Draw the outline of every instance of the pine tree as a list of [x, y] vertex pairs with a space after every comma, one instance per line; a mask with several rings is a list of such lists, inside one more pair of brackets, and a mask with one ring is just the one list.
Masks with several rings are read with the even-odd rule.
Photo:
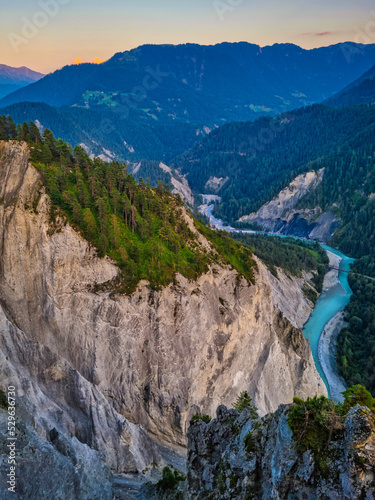
[[11, 116], [9, 116], [7, 117], [8, 127], [8, 133], [12, 139], [16, 139], [17, 137], [17, 129], [15, 124]]
[[17, 138], [21, 141], [30, 141], [30, 133], [29, 128], [26, 122], [24, 122], [20, 125], [18, 125], [17, 130]]
[[35, 123], [31, 122], [29, 123], [30, 137], [30, 138], [32, 142], [38, 144], [42, 144], [42, 138], [40, 134], [39, 130]]
[[46, 165], [50, 165], [52, 161], [53, 157], [52, 153], [48, 146], [44, 144], [43, 144], [42, 148], [41, 155], [42, 162], [46, 164]]
[[57, 142], [52, 133], [49, 129], [45, 129], [43, 133], [44, 139], [44, 145], [48, 147], [52, 153], [53, 157], [58, 157], [57, 144]]
[[246, 408], [249, 408], [251, 413], [251, 418], [258, 418], [257, 408], [252, 404], [252, 399], [249, 395], [247, 391], [243, 391], [238, 397], [236, 402], [233, 405], [236, 410], [240, 413]]
[[0, 116], [0, 140], [8, 140], [9, 138], [8, 132], [7, 130], [6, 121], [5, 117]]

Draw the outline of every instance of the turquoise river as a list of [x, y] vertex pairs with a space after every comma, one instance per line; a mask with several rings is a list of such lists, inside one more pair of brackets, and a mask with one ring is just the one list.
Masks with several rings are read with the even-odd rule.
[[[349, 285], [348, 279], [349, 275], [344, 272], [339, 272], [339, 283], [325, 292], [319, 297], [310, 319], [305, 325], [303, 332], [305, 336], [309, 341], [311, 346], [312, 352], [317, 369], [329, 392], [328, 383], [320, 363], [318, 355], [318, 348], [319, 340], [325, 326], [337, 313], [345, 308], [349, 303], [352, 292]], [[354, 261], [339, 251], [326, 245], [322, 245], [323, 248], [337, 255], [342, 258], [339, 268], [345, 271], [350, 271], [350, 264]]]
[[[344, 272], [339, 272], [339, 283], [329, 289], [321, 294], [311, 315], [303, 330], [305, 337], [309, 340], [316, 367], [327, 388], [328, 393], [330, 392], [327, 380], [320, 363], [318, 353], [319, 340], [323, 332], [325, 326], [337, 313], [345, 308], [349, 303], [352, 292], [349, 285], [348, 279], [349, 275]], [[229, 226], [224, 226], [223, 222], [215, 217], [212, 213], [214, 206], [211, 200], [218, 197], [203, 195], [206, 199], [206, 204], [201, 206], [199, 211], [209, 218], [211, 226], [215, 227], [220, 230], [224, 230], [228, 232], [245, 232], [254, 233], [254, 231], [249, 231], [239, 230]], [[354, 259], [348, 257], [337, 250], [326, 245], [321, 245], [324, 249], [333, 253], [341, 257], [340, 269], [344, 271], [350, 271], [350, 266]], [[275, 236], [285, 237], [286, 236], [275, 234]]]

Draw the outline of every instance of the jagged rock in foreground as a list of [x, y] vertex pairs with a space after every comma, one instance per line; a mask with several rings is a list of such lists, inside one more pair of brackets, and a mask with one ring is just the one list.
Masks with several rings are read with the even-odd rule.
[[192, 424], [188, 432], [189, 442], [187, 488], [186, 498], [190, 500], [240, 499], [279, 500], [313, 500], [317, 499], [336, 500], [373, 500], [375, 493], [375, 415], [366, 408], [358, 405], [350, 410], [346, 417], [343, 432], [338, 440], [330, 444], [330, 457], [325, 466], [325, 473], [320, 472], [310, 451], [298, 452], [287, 421], [287, 413], [290, 407], [283, 405], [275, 413], [256, 420], [251, 420], [249, 409], [245, 409], [240, 415], [234, 410], [227, 410], [225, 406], [218, 407], [216, 419], [207, 424], [201, 421]]
[[[27, 499], [54, 500], [58, 499], [67, 500], [87, 499], [94, 500], [112, 500], [112, 475], [110, 469], [102, 460], [100, 454], [80, 442], [77, 438], [68, 439], [58, 433], [56, 429], [51, 430], [50, 440], [45, 440], [34, 430], [32, 422], [26, 423], [19, 418], [16, 427], [17, 440], [16, 445], [18, 462], [15, 493], [7, 490], [11, 485], [7, 484], [9, 469], [5, 456], [0, 457], [0, 496], [1, 500]], [[0, 408], [0, 449], [5, 450], [9, 442], [2, 430], [7, 427], [7, 413]]]

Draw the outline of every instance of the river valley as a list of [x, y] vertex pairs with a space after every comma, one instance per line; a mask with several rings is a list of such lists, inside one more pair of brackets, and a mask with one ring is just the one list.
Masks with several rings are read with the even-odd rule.
[[[329, 397], [336, 401], [342, 401], [341, 392], [346, 389], [345, 382], [339, 374], [335, 360], [335, 346], [338, 334], [345, 325], [343, 311], [349, 303], [352, 292], [349, 285], [348, 275], [345, 271], [349, 271], [353, 260], [337, 250], [326, 245], [322, 245], [330, 259], [330, 265], [344, 271], [338, 271], [333, 269], [328, 272], [325, 279], [323, 292], [319, 298], [311, 315], [303, 329], [304, 336], [309, 340], [316, 367], [328, 391]], [[219, 197], [208, 195], [203, 195], [204, 204], [198, 209], [201, 214], [209, 218], [210, 225], [219, 230], [223, 230], [231, 233], [238, 232], [256, 234], [256, 231], [239, 229], [224, 225], [223, 221], [213, 215], [214, 204], [211, 202], [220, 201]], [[279, 233], [273, 236], [286, 237]]]

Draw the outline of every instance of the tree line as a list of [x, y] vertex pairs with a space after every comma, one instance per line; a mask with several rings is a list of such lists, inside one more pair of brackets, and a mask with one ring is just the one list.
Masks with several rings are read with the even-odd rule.
[[[126, 165], [115, 161], [108, 163], [98, 158], [90, 158], [81, 146], [72, 147], [60, 139], [56, 139], [48, 128], [42, 134], [34, 123], [23, 123], [16, 127], [12, 119], [4, 116], [0, 118], [0, 139], [26, 141], [30, 147], [31, 160], [41, 174], [51, 201], [51, 224], [55, 225], [59, 215], [63, 215], [93, 245], [97, 248], [100, 256], [109, 255], [121, 269], [121, 278], [116, 291], [129, 293], [134, 291], [140, 280], [146, 279], [152, 288], [158, 289], [174, 281], [176, 274], [180, 273], [190, 279], [194, 279], [208, 270], [209, 265], [215, 263], [230, 265], [235, 268], [250, 281], [254, 281], [252, 252], [224, 235], [215, 233], [196, 221], [193, 229], [184, 214], [186, 209], [180, 197], [172, 195], [169, 187], [160, 181], [153, 189], [150, 182], [141, 178], [137, 182], [133, 176], [128, 174]], [[206, 250], [199, 242], [199, 231], [213, 244], [211, 250]]]

